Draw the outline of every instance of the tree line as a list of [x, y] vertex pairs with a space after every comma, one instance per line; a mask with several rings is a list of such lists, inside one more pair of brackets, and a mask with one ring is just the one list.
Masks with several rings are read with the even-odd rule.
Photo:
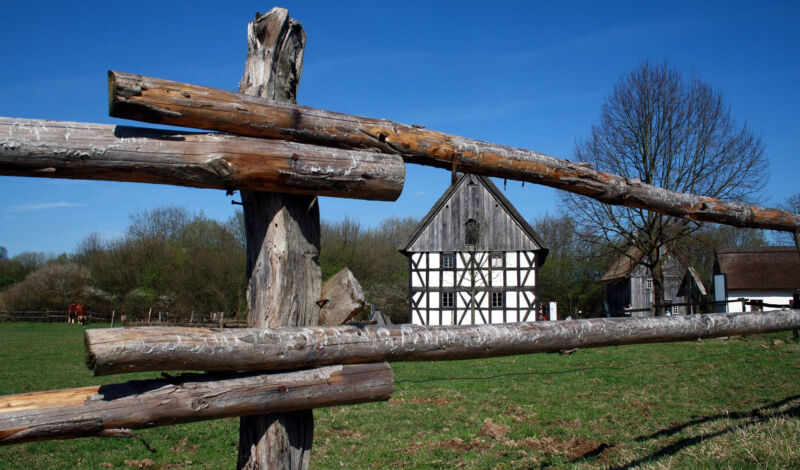
[[[170, 206], [132, 214], [124, 236], [108, 240], [94, 232], [80, 242], [74, 253], [55, 255], [27, 251], [9, 258], [6, 249], [0, 247], [0, 309], [21, 311], [46, 310], [65, 311], [69, 303], [84, 303], [97, 312], [117, 312], [137, 318], [152, 310], [165, 313], [172, 320], [187, 320], [192, 313], [225, 312], [228, 318], [246, 319], [245, 237], [243, 216], [240, 211], [226, 221], [213, 220], [201, 213], [193, 214], [183, 207]], [[389, 217], [374, 228], [362, 228], [357, 221], [346, 219], [340, 222], [323, 221], [321, 225], [322, 244], [319, 262], [324, 280], [343, 268], [348, 267], [360, 282], [370, 302], [399, 322], [407, 319], [408, 271], [407, 260], [396, 250], [417, 224], [418, 220]]]
[[[150, 309], [168, 314], [171, 320], [187, 320], [192, 313], [226, 312], [226, 317], [246, 318], [245, 239], [242, 213], [238, 212], [227, 221], [218, 221], [180, 207], [171, 206], [131, 214], [129, 226], [121, 237], [107, 240], [94, 232], [82, 240], [73, 254], [54, 255], [26, 252], [9, 258], [5, 249], [0, 247], [0, 308], [8, 310], [65, 310], [69, 303], [83, 302], [96, 312], [114, 311], [134, 317], [145, 315]], [[418, 219], [389, 217], [375, 227], [366, 228], [353, 219], [322, 222], [320, 264], [324, 280], [346, 267], [351, 270], [364, 288], [368, 302], [388, 314], [395, 323], [408, 322], [408, 259], [398, 251], [418, 223]], [[604, 313], [605, 286], [597, 281], [619, 252], [612, 247], [595, 243], [585, 235], [577, 219], [563, 213], [538, 217], [530, 222], [550, 251], [540, 273], [539, 297], [542, 302], [557, 302], [560, 316], [592, 316]], [[706, 280], [711, 279], [714, 251], [718, 247], [763, 246], [769, 243], [762, 231], [707, 225], [679, 241], [678, 249]]]
[[152, 310], [171, 313], [177, 318], [196, 312], [205, 313], [218, 311], [237, 312], [244, 310], [245, 298], [244, 234], [239, 213], [223, 222], [210, 219], [202, 213], [192, 214], [182, 207], [165, 207], [130, 215], [130, 223], [123, 236], [107, 240], [94, 232], [81, 241], [74, 253], [56, 257], [27, 253], [0, 260], [0, 276], [7, 285], [0, 293], [0, 305], [7, 310], [64, 310], [69, 303], [85, 303], [92, 311], [105, 312], [115, 311], [135, 315]]

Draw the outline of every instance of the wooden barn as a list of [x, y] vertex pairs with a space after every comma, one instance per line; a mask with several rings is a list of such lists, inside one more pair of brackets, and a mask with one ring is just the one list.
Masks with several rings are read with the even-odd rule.
[[[796, 247], [790, 246], [770, 246], [753, 248], [732, 248], [718, 249], [715, 253], [714, 274], [726, 274], [725, 295], [727, 300], [742, 298], [775, 305], [788, 305], [795, 291], [800, 289], [800, 256]], [[741, 303], [734, 302], [728, 304], [728, 311], [735, 312], [743, 310]], [[747, 306], [743, 309], [747, 311], [752, 310], [752, 306]]]
[[447, 190], [425, 216], [400, 251], [409, 258], [410, 270], [410, 323], [422, 325], [461, 325], [535, 321], [538, 304], [538, 269], [545, 261], [548, 251], [532, 228], [488, 177], [463, 174]]
[[[649, 270], [641, 263], [645, 258], [645, 254], [636, 247], [631, 247], [626, 253], [618, 257], [610, 266], [603, 275], [600, 280], [606, 284], [606, 297], [607, 309], [617, 315], [627, 310], [650, 309], [655, 302], [655, 295], [653, 287], [653, 279]], [[678, 303], [685, 303], [687, 298], [677, 295], [689, 264], [678, 254], [662, 246], [662, 256], [666, 256], [662, 270], [664, 281], [664, 297], [665, 304]], [[667, 314], [687, 314], [687, 308], [683, 306], [673, 306], [668, 309]], [[635, 311], [630, 314], [635, 317], [648, 316], [652, 313], [645, 311]]]

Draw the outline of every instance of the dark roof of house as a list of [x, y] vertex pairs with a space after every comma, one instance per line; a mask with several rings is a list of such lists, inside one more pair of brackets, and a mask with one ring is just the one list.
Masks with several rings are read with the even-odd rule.
[[715, 254], [715, 261], [714, 272], [727, 274], [727, 286], [729, 290], [791, 290], [800, 289], [800, 253], [796, 247], [788, 246], [771, 246], [754, 248], [732, 248], [718, 249]]
[[539, 251], [541, 255], [541, 263], [543, 264], [549, 251], [545, 246], [540, 237], [514, 206], [488, 177], [480, 175], [470, 175], [466, 173], [462, 173], [454, 184], [451, 184], [416, 227], [406, 242], [399, 250], [402, 254], [407, 254], [414, 243], [438, 214], [460, 186], [471, 176], [472, 180], [480, 182], [518, 225], [523, 232], [538, 246], [542, 248]]
[[619, 279], [625, 279], [629, 278], [633, 270], [644, 256], [644, 252], [640, 249], [638, 247], [632, 246], [626, 252], [615, 259], [604, 273], [600, 279], [601, 282], [612, 281]]
[[[643, 250], [635, 246], [631, 246], [625, 252], [615, 259], [601, 277], [600, 282], [606, 282], [620, 280], [630, 278], [633, 271], [645, 255]], [[689, 266], [688, 260], [680, 253], [676, 249], [667, 247], [666, 252], [671, 256], [675, 258], [679, 264], [685, 267]]]

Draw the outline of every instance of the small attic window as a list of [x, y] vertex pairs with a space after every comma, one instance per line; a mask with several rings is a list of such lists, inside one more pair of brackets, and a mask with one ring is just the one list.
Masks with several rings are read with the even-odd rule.
[[452, 252], [446, 252], [441, 254], [441, 267], [444, 268], [453, 268], [455, 263], [455, 254]]
[[469, 219], [465, 224], [465, 245], [477, 245], [479, 242], [479, 234], [478, 223], [473, 219]]
[[467, 185], [470, 186], [475, 186], [476, 184], [472, 176], [470, 176]]

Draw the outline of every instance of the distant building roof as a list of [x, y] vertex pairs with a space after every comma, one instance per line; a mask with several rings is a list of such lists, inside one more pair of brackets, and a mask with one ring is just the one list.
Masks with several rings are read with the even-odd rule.
[[800, 289], [800, 253], [796, 247], [788, 246], [772, 246], [753, 248], [726, 248], [716, 250], [714, 272], [727, 274], [727, 290], [778, 290], [782, 291]]
[[640, 249], [638, 247], [632, 246], [626, 252], [615, 259], [604, 273], [600, 279], [600, 281], [604, 282], [630, 278], [632, 272], [644, 256], [644, 252]]
[[[625, 252], [615, 259], [601, 277], [599, 281], [604, 282], [627, 279], [631, 277], [633, 271], [645, 256], [644, 251], [637, 246], [630, 246]], [[661, 253], [673, 257], [680, 266], [688, 267], [689, 263], [683, 255], [673, 248], [662, 246]]]

